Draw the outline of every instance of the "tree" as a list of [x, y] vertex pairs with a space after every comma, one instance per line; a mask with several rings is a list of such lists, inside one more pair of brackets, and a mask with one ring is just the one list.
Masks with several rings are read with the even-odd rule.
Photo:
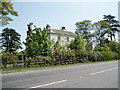
[[13, 52], [17, 52], [15, 51], [22, 48], [21, 46], [20, 37], [22, 36], [13, 29], [11, 28], [5, 28], [4, 30], [3, 28], [2, 35], [2, 46], [4, 51], [7, 51], [11, 53]]
[[104, 45], [104, 44], [107, 40], [108, 39], [104, 36], [111, 30], [109, 29], [110, 25], [107, 21], [101, 20], [102, 21], [95, 22], [93, 25], [94, 34], [95, 40], [97, 44], [98, 45], [102, 45], [100, 46]]
[[90, 43], [91, 39], [92, 41], [92, 36], [94, 35], [91, 34], [92, 26], [91, 21], [89, 20], [85, 20], [81, 22], [78, 22], [75, 24], [77, 29], [76, 28], [76, 33], [79, 33], [83, 38], [84, 39], [85, 39], [87, 43]]
[[120, 43], [118, 43], [114, 41], [110, 41], [108, 44], [108, 46], [109, 46], [111, 51], [119, 53], [117, 52], [120, 52]]
[[80, 34], [77, 34], [76, 38], [75, 36], [75, 40], [72, 40], [69, 46], [71, 50], [85, 50], [85, 41], [84, 40]]
[[51, 45], [52, 47], [52, 40], [51, 42], [48, 38], [49, 32], [44, 28], [42, 31], [41, 28], [37, 28], [35, 25], [35, 28], [32, 33], [32, 34], [27, 36], [26, 40], [26, 44], [24, 41], [24, 43], [26, 47], [26, 53], [28, 57], [38, 56], [41, 55], [46, 56], [51, 54], [51, 49], [52, 51]]
[[8, 16], [10, 14], [14, 16], [18, 16], [18, 15], [17, 11], [14, 10], [13, 5], [10, 1], [11, 0], [3, 0], [5, 1], [2, 0], [0, 3], [0, 9], [1, 13], [0, 14], [1, 14], [0, 18], [2, 23], [1, 22], [1, 26], [5, 26], [5, 25], [9, 24], [9, 21], [13, 21], [13, 19]]
[[110, 15], [104, 15], [105, 22], [106, 21], [110, 23], [110, 29], [108, 33], [108, 38], [109, 36], [112, 42], [113, 38], [115, 39], [113, 40], [116, 40], [115, 35], [116, 32], [120, 32], [120, 29], [118, 29], [120, 26], [120, 25], [119, 21], [115, 20], [115, 16], [113, 16], [109, 14]]

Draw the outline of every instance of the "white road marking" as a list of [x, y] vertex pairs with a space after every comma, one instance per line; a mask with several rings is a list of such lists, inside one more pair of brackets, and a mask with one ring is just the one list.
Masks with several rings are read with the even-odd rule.
[[113, 70], [119, 68], [117, 67], [110, 69], [97, 72], [89, 74], [89, 75], [93, 75], [105, 72]]
[[38, 88], [50, 85], [60, 83], [67, 81], [68, 80], [60, 80], [62, 81], [58, 81], [46, 84], [36, 86], [32, 87], [29, 88]]

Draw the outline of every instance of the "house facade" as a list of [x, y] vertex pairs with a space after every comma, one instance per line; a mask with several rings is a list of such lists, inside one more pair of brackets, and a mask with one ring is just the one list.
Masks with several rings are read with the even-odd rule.
[[50, 33], [49, 38], [48, 36], [49, 40], [54, 40], [54, 42], [55, 42], [59, 41], [62, 46], [69, 44], [71, 41], [71, 40], [75, 40], [74, 39], [76, 35], [76, 34], [65, 29], [67, 28], [63, 27], [62, 28], [61, 30], [55, 29], [51, 29], [51, 28], [47, 23], [46, 28]]
[[[51, 29], [50, 24], [49, 26], [47, 23], [46, 28], [48, 32], [49, 30], [50, 34], [48, 37], [49, 40], [54, 40], [54, 42], [55, 42], [59, 41], [62, 46], [69, 44], [73, 39], [74, 41], [74, 39], [76, 35], [76, 34], [65, 29], [67, 28], [63, 27], [62, 28], [61, 30], [55, 29]], [[27, 35], [31, 35], [33, 31], [32, 28], [33, 23], [29, 23], [28, 25], [27, 23], [28, 28]]]

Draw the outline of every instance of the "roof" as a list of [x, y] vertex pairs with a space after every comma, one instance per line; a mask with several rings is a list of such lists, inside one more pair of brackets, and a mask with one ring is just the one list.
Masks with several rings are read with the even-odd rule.
[[65, 35], [63, 34], [68, 35], [75, 36], [76, 34], [72, 32], [64, 30], [53, 29], [52, 28], [51, 33], [60, 34], [62, 34]]

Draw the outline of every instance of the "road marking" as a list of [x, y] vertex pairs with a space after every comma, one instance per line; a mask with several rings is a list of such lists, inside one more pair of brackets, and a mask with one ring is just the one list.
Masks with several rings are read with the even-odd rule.
[[113, 70], [119, 68], [117, 67], [111, 69], [100, 71], [101, 72], [97, 72], [89, 74], [89, 75], [93, 75], [105, 72]]
[[60, 80], [62, 81], [58, 81], [46, 84], [36, 86], [32, 87], [29, 88], [38, 88], [50, 85], [60, 83], [67, 81], [68, 80]]

